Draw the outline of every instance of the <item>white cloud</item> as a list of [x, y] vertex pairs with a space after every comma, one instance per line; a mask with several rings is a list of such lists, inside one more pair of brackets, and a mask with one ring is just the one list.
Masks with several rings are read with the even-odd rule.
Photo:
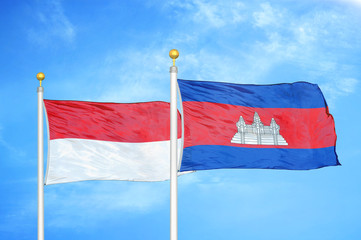
[[[91, 100], [101, 101], [130, 102], [160, 100], [169, 101], [169, 77], [168, 68], [171, 64], [168, 54], [169, 48], [163, 47], [171, 44], [180, 50], [180, 56], [177, 60], [179, 68], [179, 77], [187, 79], [212, 80], [245, 83], [267, 83], [274, 77], [267, 75], [274, 69], [285, 64], [290, 64], [301, 71], [305, 79], [298, 80], [314, 81], [322, 85], [322, 79], [337, 78], [342, 79], [351, 70], [345, 68], [346, 64], [340, 58], [340, 54], [331, 52], [335, 49], [351, 49], [359, 45], [361, 38], [354, 23], [355, 19], [338, 9], [330, 8], [326, 10], [312, 9], [300, 15], [282, 7], [266, 2], [258, 5], [231, 0], [224, 2], [197, 0], [189, 0], [183, 1], [174, 0], [159, 5], [181, 17], [182, 21], [175, 21], [176, 34], [170, 30], [169, 35], [158, 35], [149, 43], [149, 47], [138, 49], [122, 49], [114, 50], [104, 57], [103, 66], [99, 66], [97, 59], [92, 75], [99, 79], [97, 88], [98, 96]], [[257, 40], [244, 46], [242, 40], [245, 29], [255, 31], [259, 34], [253, 37]], [[230, 23], [233, 27], [231, 35], [234, 39], [229, 40], [221, 34], [228, 34]], [[189, 24], [187, 18], [196, 24]], [[205, 44], [207, 40], [213, 44]]]
[[[111, 219], [124, 219], [135, 218], [141, 215], [150, 214], [169, 205], [169, 182], [132, 182], [110, 181], [89, 181], [83, 182], [51, 185], [44, 188], [44, 202], [45, 228], [60, 228], [77, 229], [90, 227], [95, 228], [102, 222], [107, 222]], [[31, 219], [36, 219], [37, 200], [31, 196], [19, 199], [11, 203], [11, 207], [4, 212], [0, 213], [0, 232], [18, 232], [28, 228], [32, 226]], [[36, 179], [28, 179], [24, 181], [30, 181], [36, 185]], [[12, 182], [8, 184], [19, 184], [19, 182]]]
[[333, 0], [331, 1], [335, 1], [343, 3], [351, 4], [356, 6], [361, 7], [361, 0]]
[[219, 28], [231, 23], [238, 23], [242, 21], [242, 15], [239, 13], [242, 11], [243, 5], [241, 2], [228, 2], [231, 4], [224, 4], [223, 1], [221, 6], [218, 2], [212, 3], [200, 0], [196, 0], [194, 3], [197, 10], [194, 16], [194, 21], [200, 21], [208, 23], [212, 26]]
[[95, 226], [100, 222], [112, 218], [118, 218], [122, 215], [132, 213], [132, 217], [138, 214], [144, 214], [162, 207], [166, 204], [169, 198], [169, 186], [168, 182], [152, 183], [126, 182], [111, 182], [105, 181], [103, 182], [86, 182], [69, 185], [49, 186], [45, 188], [45, 205], [47, 220], [47, 225], [60, 228], [74, 228]]
[[[267, 83], [268, 75], [274, 68], [284, 64], [291, 64], [298, 68], [306, 78], [300, 80], [320, 83], [336, 77], [342, 79], [344, 74], [352, 72], [352, 66], [347, 66], [337, 53], [333, 54], [333, 49], [353, 49], [360, 41], [360, 35], [353, 26], [356, 19], [345, 12], [332, 8], [325, 10], [312, 9], [301, 15], [291, 12], [287, 9], [274, 6], [267, 2], [256, 8], [250, 4], [242, 6], [242, 11], [251, 12], [254, 20], [237, 24], [237, 28], [241, 31], [248, 25], [256, 26], [259, 32], [264, 34], [265, 38], [259, 38], [245, 49], [241, 47], [237, 48], [237, 44], [231, 43], [229, 48], [225, 47], [226, 43], [215, 48], [210, 49], [200, 43], [205, 36], [212, 35], [212, 31], [204, 31], [192, 35], [192, 42], [187, 44], [192, 46], [191, 50], [181, 56], [182, 62], [180, 74], [183, 78], [194, 79], [252, 83]], [[186, 8], [194, 5], [197, 1], [188, 1], [181, 7]], [[338, 98], [347, 92], [341, 89], [342, 94], [337, 94]], [[184, 16], [188, 17], [189, 12]]]
[[[101, 68], [98, 69], [98, 74], [104, 79], [99, 79], [103, 90], [101, 94], [96, 100], [99, 101], [126, 102], [133, 102], [165, 100], [169, 100], [169, 75], [167, 66], [171, 66], [171, 60], [168, 55], [169, 50], [156, 48], [152, 48], [138, 50], [130, 49], [124, 51], [123, 49], [113, 52], [105, 57], [105, 65]], [[112, 79], [111, 81], [107, 81], [107, 79]], [[147, 55], [143, 53], [147, 51]]]
[[283, 21], [283, 16], [281, 12], [275, 8], [271, 7], [271, 5], [267, 2], [268, 3], [263, 3], [260, 5], [262, 9], [262, 11], [258, 11], [253, 13], [253, 15], [255, 22], [255, 26], [259, 27], [263, 27], [271, 25], [280, 25], [281, 21], [282, 19]]
[[189, 15], [193, 22], [202, 24], [206, 26], [206, 28], [210, 27], [219, 28], [223, 27], [229, 24], [237, 24], [244, 21], [244, 4], [240, 1], [218, 1], [196, 0], [187, 0], [185, 1], [176, 0], [172, 1], [168, 1], [165, 5], [165, 9], [173, 9], [179, 8], [187, 11]]
[[[179, 189], [180, 194], [192, 195], [192, 203], [203, 203], [198, 207], [200, 212], [207, 211], [208, 217], [205, 221], [207, 221], [207, 225], [215, 225], [219, 224], [219, 219], [233, 219], [229, 222], [234, 225], [234, 219], [241, 220], [234, 216], [240, 213], [247, 219], [259, 219], [260, 217], [271, 216], [281, 209], [284, 210], [291, 207], [284, 203], [273, 204], [279, 199], [274, 198], [273, 192], [277, 189], [278, 193], [282, 192], [286, 193], [296, 186], [291, 182], [280, 182], [268, 183], [256, 180], [246, 180], [246, 178], [240, 181], [239, 178], [240, 170], [235, 170], [226, 169], [222, 170], [218, 170], [200, 171], [195, 174], [186, 176], [194, 179], [191, 183], [191, 188], [184, 186], [182, 180], [179, 181], [180, 188]], [[268, 199], [269, 204], [260, 203], [257, 199]], [[228, 205], [217, 205], [217, 202], [227, 200]], [[192, 211], [194, 206], [191, 204], [186, 207], [188, 211]], [[260, 210], [259, 206], [260, 204], [264, 206]], [[212, 199], [208, 198], [212, 195]], [[228, 206], [234, 206], [231, 208]]]
[[52, 0], [45, 3], [40, 2], [38, 8], [35, 12], [38, 23], [35, 27], [29, 29], [28, 34], [28, 38], [32, 41], [38, 44], [47, 46], [54, 39], [60, 39], [68, 43], [72, 43], [75, 38], [76, 33], [75, 28], [68, 18], [65, 14], [60, 0]]
[[351, 78], [343, 78], [339, 83], [339, 88], [343, 93], [348, 94], [355, 92], [355, 90], [359, 81], [357, 79]]
[[11, 153], [10, 156], [24, 157], [26, 154], [23, 150], [19, 150], [18, 148], [13, 146], [6, 141], [3, 137], [3, 129], [1, 125], [0, 127], [0, 147], [2, 146], [6, 149]]
[[357, 87], [360, 81], [354, 78], [337, 78], [339, 79], [334, 79], [330, 81], [320, 84], [320, 87], [325, 96], [327, 101], [329, 105], [335, 105], [336, 99], [343, 96], [347, 96], [355, 92]]
[[293, 30], [296, 39], [299, 44], [303, 45], [312, 43], [315, 39], [315, 38], [312, 31], [313, 31], [312, 27], [308, 26], [298, 26], [293, 29]]

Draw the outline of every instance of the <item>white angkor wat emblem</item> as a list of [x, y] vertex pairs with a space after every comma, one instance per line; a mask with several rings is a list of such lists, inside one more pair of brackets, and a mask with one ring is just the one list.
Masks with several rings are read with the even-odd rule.
[[279, 134], [280, 127], [272, 117], [271, 121], [270, 126], [266, 126], [262, 123], [260, 117], [256, 111], [254, 115], [254, 120], [252, 124], [248, 125], [245, 122], [242, 116], [240, 116], [239, 120], [236, 124], [238, 131], [234, 136], [231, 141], [232, 143], [245, 144], [269, 145], [288, 145], [285, 139]]

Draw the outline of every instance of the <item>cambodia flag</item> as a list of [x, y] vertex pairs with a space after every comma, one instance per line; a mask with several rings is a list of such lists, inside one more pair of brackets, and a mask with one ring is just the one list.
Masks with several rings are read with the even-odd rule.
[[[50, 184], [90, 180], [117, 180], [140, 181], [160, 181], [170, 179], [170, 104], [166, 102], [120, 103], [111, 103], [76, 101], [44, 100], [47, 116], [49, 133], [48, 156], [48, 162], [45, 184]], [[181, 128], [179, 127], [177, 136], [181, 137]], [[180, 113], [177, 118], [180, 124]]]
[[183, 106], [184, 128], [184, 147], [181, 171], [229, 168], [287, 169], [294, 170], [305, 170], [331, 166], [340, 165], [335, 149], [336, 137], [334, 122], [321, 91], [317, 85], [305, 82], [298, 82], [290, 84], [258, 85], [246, 85], [216, 82], [179, 80], [178, 81]]

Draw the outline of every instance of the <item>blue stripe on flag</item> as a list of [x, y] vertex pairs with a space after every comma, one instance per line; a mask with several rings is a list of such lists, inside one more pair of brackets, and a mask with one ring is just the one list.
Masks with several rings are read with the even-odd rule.
[[340, 165], [339, 161], [338, 161], [334, 146], [330, 147], [314, 149], [295, 149], [273, 148], [249, 148], [215, 145], [198, 145], [196, 146], [188, 147], [184, 149], [182, 163], [180, 171], [201, 170], [227, 168], [247, 168], [270, 169], [306, 170], [319, 168], [327, 166], [333, 166]]
[[219, 82], [195, 81], [183, 80], [179, 79], [178, 82], [181, 92], [183, 102], [188, 101], [211, 102], [251, 107], [266, 108], [321, 108], [327, 106], [322, 93], [317, 84], [313, 84], [305, 82], [298, 82], [290, 84], [258, 85], [242, 84], [238, 84]]

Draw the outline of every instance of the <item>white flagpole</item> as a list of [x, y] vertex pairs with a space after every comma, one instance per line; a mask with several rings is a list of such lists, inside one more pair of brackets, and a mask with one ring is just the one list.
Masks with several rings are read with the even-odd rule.
[[45, 77], [44, 73], [39, 72], [36, 77], [40, 81], [40, 85], [37, 89], [38, 101], [38, 240], [44, 240], [44, 184], [43, 180], [44, 164], [43, 148], [44, 144], [43, 137], [43, 94], [44, 90], [41, 84]]
[[171, 89], [170, 94], [171, 98], [170, 105], [170, 147], [170, 208], [170, 240], [177, 240], [178, 236], [178, 231], [177, 192], [177, 177], [178, 173], [177, 160], [177, 74], [178, 70], [175, 64], [175, 59], [179, 56], [179, 52], [175, 49], [173, 49], [169, 52], [169, 56], [173, 59], [173, 66], [170, 67], [170, 75]]

